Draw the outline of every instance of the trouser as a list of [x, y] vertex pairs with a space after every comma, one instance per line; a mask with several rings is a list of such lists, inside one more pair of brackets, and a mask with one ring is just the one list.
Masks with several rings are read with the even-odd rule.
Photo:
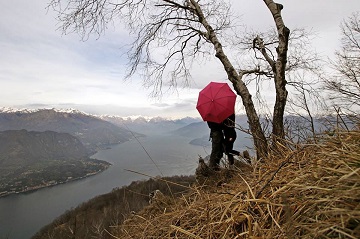
[[230, 138], [225, 138], [224, 143], [224, 151], [227, 156], [230, 166], [234, 164], [234, 155], [238, 155], [241, 153], [237, 152], [239, 151], [233, 150], [234, 141], [236, 140], [236, 134], [235, 137], [231, 138], [231, 141]]
[[214, 131], [212, 130], [210, 134], [210, 135], [212, 142], [212, 148], [209, 162], [209, 166], [213, 168], [219, 167], [220, 161], [223, 155], [223, 143], [224, 137], [222, 131]]
[[233, 153], [232, 155], [234, 141], [225, 141], [224, 144], [224, 148], [225, 154], [226, 154], [230, 165], [233, 165], [234, 163], [234, 158]]

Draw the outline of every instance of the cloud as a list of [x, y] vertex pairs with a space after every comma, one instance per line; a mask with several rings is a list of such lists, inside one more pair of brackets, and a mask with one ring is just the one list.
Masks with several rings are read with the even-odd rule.
[[153, 104], [152, 105], [152, 106], [160, 108], [168, 108], [170, 105], [167, 103], [155, 103]]
[[[180, 115], [199, 116], [195, 108], [198, 94], [210, 81], [227, 82], [227, 76], [221, 64], [213, 55], [209, 55], [210, 62], [203, 58], [197, 58], [194, 62], [192, 70], [192, 77], [189, 88], [184, 88], [180, 79], [177, 91], [164, 91], [163, 97], [154, 99], [148, 96], [152, 89], [144, 89], [142, 80], [136, 75], [130, 80], [124, 81], [127, 62], [125, 45], [130, 43], [133, 39], [125, 30], [120, 22], [114, 22], [100, 38], [94, 36], [83, 42], [78, 34], [62, 35], [62, 31], [56, 30], [60, 25], [55, 18], [55, 12], [51, 10], [47, 11], [48, 0], [29, 1], [23, 0], [16, 1], [0, 1], [0, 102], [5, 106], [27, 105], [31, 107], [37, 106], [71, 106], [93, 112], [112, 113], [125, 116], [142, 114], [151, 116], [164, 115], [175, 117]], [[325, 55], [331, 54], [339, 44], [340, 32], [339, 25], [342, 19], [348, 17], [352, 11], [358, 9], [358, 0], [347, 0], [345, 5], [344, 1], [332, 0], [304, 0], [300, 1], [286, 0], [278, 1], [285, 6], [282, 12], [286, 24], [291, 30], [298, 27], [305, 27], [313, 30], [317, 35], [313, 42], [314, 46]], [[263, 1], [239, 0], [231, 0], [232, 8], [240, 17], [235, 18], [239, 25], [245, 25], [250, 28], [265, 30], [274, 26], [272, 16], [265, 6]], [[274, 94], [271, 87], [262, 89], [272, 101]]]

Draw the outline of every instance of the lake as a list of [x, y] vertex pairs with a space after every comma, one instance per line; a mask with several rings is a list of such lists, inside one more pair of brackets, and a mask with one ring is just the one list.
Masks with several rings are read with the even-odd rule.
[[[92, 157], [107, 161], [113, 164], [109, 169], [97, 175], [80, 180], [35, 191], [22, 194], [11, 195], [0, 199], [0, 239], [25, 239], [29, 238], [46, 225], [66, 211], [98, 195], [110, 192], [113, 188], [125, 186], [136, 180], [148, 179], [148, 177], [140, 174], [145, 174], [151, 176], [158, 176], [187, 175], [194, 174], [197, 165], [198, 155], [206, 156], [212, 149], [188, 144], [191, 139], [175, 135], [156, 135], [137, 139], [141, 142], [134, 140], [118, 145], [114, 146], [110, 149], [100, 151]], [[133, 173], [125, 170], [131, 170], [139, 173]]]

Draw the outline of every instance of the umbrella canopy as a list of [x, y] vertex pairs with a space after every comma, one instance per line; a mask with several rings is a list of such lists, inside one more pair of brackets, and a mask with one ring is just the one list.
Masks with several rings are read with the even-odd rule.
[[199, 96], [196, 108], [199, 112], [203, 120], [217, 123], [221, 123], [223, 121], [228, 117], [234, 113], [235, 102], [236, 100], [236, 95], [226, 83], [210, 82], [204, 89], [199, 92]]

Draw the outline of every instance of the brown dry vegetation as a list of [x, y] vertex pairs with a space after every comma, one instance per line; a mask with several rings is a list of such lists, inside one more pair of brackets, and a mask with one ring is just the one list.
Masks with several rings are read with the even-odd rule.
[[[133, 212], [138, 212], [149, 204], [149, 193], [155, 190], [160, 190], [165, 195], [172, 195], [175, 197], [182, 194], [188, 186], [195, 182], [195, 176], [175, 176], [162, 178], [158, 177], [147, 180], [135, 181], [127, 186], [113, 189], [112, 192], [98, 196], [64, 213], [48, 225], [44, 227], [31, 238], [34, 239], [62, 239], [66, 238], [79, 239], [89, 238], [106, 239], [113, 238], [105, 231], [115, 225], [119, 225]], [[163, 181], [167, 181], [172, 184], [168, 185]]]
[[162, 195], [152, 204], [146, 207], [142, 211], [131, 216], [122, 224], [111, 227], [105, 232], [114, 238], [177, 238], [181, 239], [190, 238], [203, 239], [221, 238], [360, 238], [360, 130], [349, 132], [338, 132], [332, 136], [324, 136], [320, 143], [298, 146], [293, 150], [281, 150], [260, 164], [254, 163], [252, 167], [239, 164], [235, 170], [223, 169], [220, 173], [215, 173], [199, 184], [193, 186], [191, 192], [179, 198], [174, 198]]

